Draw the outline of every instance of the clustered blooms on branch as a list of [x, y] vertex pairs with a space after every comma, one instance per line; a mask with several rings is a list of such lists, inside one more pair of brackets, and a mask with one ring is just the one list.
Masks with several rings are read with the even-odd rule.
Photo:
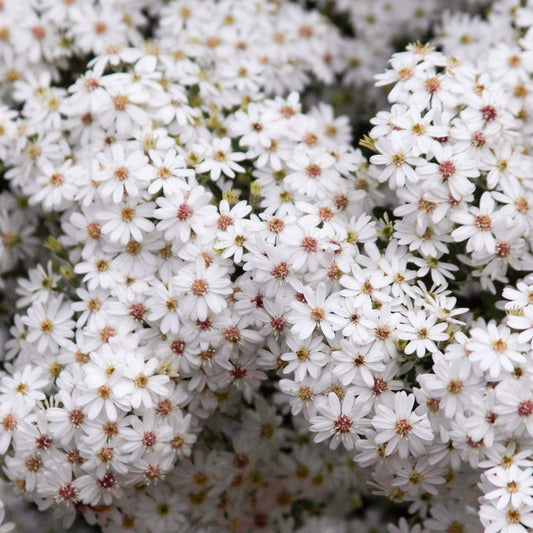
[[[421, 54], [395, 54], [389, 71], [378, 77], [378, 84], [396, 82], [389, 95], [391, 110], [377, 114], [370, 136], [378, 154], [370, 160], [382, 166], [378, 181], [386, 181], [397, 195], [393, 235], [438, 274], [432, 278], [439, 285], [448, 277], [446, 284], [468, 300], [485, 290], [505, 299], [496, 303], [496, 308], [507, 311], [504, 319], [484, 308], [479, 315], [465, 315], [465, 324], [439, 358], [434, 355], [432, 372], [417, 376], [420, 388], [416, 396], [428, 412], [443, 444], [448, 442], [447, 456], [468, 461], [471, 467], [483, 469], [480, 518], [486, 531], [525, 531], [533, 526], [533, 511], [531, 495], [531, 419], [533, 415], [530, 380], [531, 366], [531, 275], [500, 293], [504, 285], [531, 271], [531, 213], [532, 199], [530, 142], [531, 86], [531, 33], [529, 10], [506, 11], [502, 9], [500, 16], [477, 22], [479, 41], [474, 47], [484, 48], [484, 54], [466, 53], [447, 57], [424, 48]], [[459, 258], [463, 275], [449, 272], [455, 257]], [[516, 26], [515, 34], [495, 31], [500, 25], [505, 28]], [[447, 52], [455, 51], [453, 43], [447, 42]], [[451, 21], [448, 33], [456, 31]]]
[[[113, 532], [122, 527], [168, 530], [214, 523], [247, 531], [266, 520], [286, 522], [292, 502], [301, 502], [300, 521], [338, 487], [325, 478], [342, 460], [301, 441], [303, 429], [279, 428], [283, 418], [261, 398], [257, 388], [266, 377], [254, 355], [270, 330], [250, 328], [250, 303], [240, 296], [236, 268], [241, 266], [245, 240], [263, 234], [268, 220], [248, 217], [252, 208], [241, 196], [259, 205], [261, 186], [284, 203], [299, 192], [298, 179], [284, 192], [274, 186], [297, 147], [302, 158], [315, 157], [332, 159], [326, 147], [304, 150], [318, 143], [317, 134], [328, 139], [329, 145], [349, 141], [347, 119], [335, 119], [330, 108], [321, 106], [312, 116], [301, 115], [298, 94], [253, 106], [267, 95], [305, 86], [310, 73], [331, 81], [331, 55], [321, 48], [341, 39], [324, 20], [293, 5], [258, 4], [177, 2], [162, 6], [156, 40], [140, 49], [115, 41], [111, 29], [112, 13], [87, 28], [103, 37], [89, 53], [101, 53], [68, 91], [51, 83], [57, 74], [52, 65], [33, 60], [42, 72], [5, 79], [6, 100], [23, 103], [20, 116], [6, 107], [3, 113], [3, 158], [11, 192], [1, 193], [6, 204], [2, 241], [7, 282], [22, 269], [21, 259], [30, 258], [39, 232], [52, 235], [46, 243], [54, 258], [33, 268], [12, 294], [19, 311], [5, 347], [6, 373], [1, 382], [1, 447], [7, 476], [43, 510], [53, 505], [69, 524], [77, 511]], [[184, 460], [165, 482], [161, 481], [179, 458], [189, 456], [206, 419], [216, 410], [227, 410], [229, 418], [210, 422], [190, 463]], [[101, 6], [89, 4], [63, 12], [65, 39], [72, 21]], [[43, 32], [48, 35], [61, 20], [42, 6]], [[262, 31], [250, 34], [250, 17], [259, 13]], [[253, 159], [264, 175], [250, 188]], [[256, 410], [239, 408], [237, 389]], [[323, 64], [303, 52], [310, 47], [325, 58]], [[258, 113], [269, 115], [263, 131], [257, 127]], [[303, 456], [301, 466], [289, 452], [294, 448]], [[70, 44], [72, 55], [80, 54], [75, 37]], [[21, 209], [29, 203], [33, 207], [30, 220]], [[23, 11], [6, 12], [16, 23]], [[134, 32], [128, 42], [139, 45], [140, 34]], [[294, 481], [280, 473], [291, 467]], [[111, 12], [122, 7], [109, 3]], [[279, 509], [270, 519], [272, 505]]]
[[[347, 67], [347, 42], [323, 17], [290, 3], [222, 1], [57, 3], [43, 0], [32, 5], [6, 4], [1, 54], [13, 57], [0, 83], [6, 105], [0, 109], [0, 153], [9, 190], [0, 193], [0, 223], [5, 323], [11, 323], [0, 381], [0, 446], [6, 478], [42, 510], [50, 508], [69, 525], [78, 512], [105, 531], [325, 531], [356, 531], [385, 526], [392, 533], [455, 531], [522, 532], [533, 526], [531, 438], [533, 410], [530, 376], [532, 309], [530, 149], [531, 8], [510, 9], [512, 2], [501, 2], [495, 16], [474, 21], [483, 56], [454, 41], [465, 21], [458, 15], [445, 18], [440, 32], [445, 54], [418, 43], [393, 56], [390, 69], [377, 77], [378, 86], [390, 85], [390, 110], [378, 112], [362, 145], [377, 152], [368, 161], [352, 144], [349, 122], [323, 102], [304, 111], [298, 93], [315, 77], [328, 84]], [[15, 47], [17, 30], [33, 35], [32, 48]], [[68, 89], [60, 82], [68, 67], [82, 70]], [[148, 24], [155, 25], [153, 40], [141, 43]], [[74, 61], [85, 54], [91, 59], [88, 70]], [[413, 518], [387, 526], [387, 520], [404, 514]], [[338, 7], [356, 10], [356, 1]]]

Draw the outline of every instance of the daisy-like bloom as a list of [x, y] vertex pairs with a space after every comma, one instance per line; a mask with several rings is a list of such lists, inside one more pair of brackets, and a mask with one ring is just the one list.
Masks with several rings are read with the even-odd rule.
[[340, 285], [346, 288], [341, 291], [341, 296], [351, 300], [350, 305], [355, 307], [371, 305], [374, 299], [383, 303], [392, 301], [389, 287], [392, 281], [390, 277], [386, 275], [380, 270], [363, 269], [358, 265], [352, 265], [351, 271], [351, 275], [341, 276]]
[[162, 333], [166, 334], [170, 332], [173, 334], [177, 334], [180, 328], [180, 324], [178, 300], [177, 294], [169, 287], [158, 281], [153, 281], [151, 284], [152, 292], [149, 301], [149, 313], [146, 318], [150, 321], [155, 321], [159, 323], [159, 327]]
[[180, 457], [186, 457], [190, 455], [193, 444], [197, 441], [197, 437], [191, 430], [192, 415], [190, 413], [183, 416], [183, 411], [177, 408], [171, 417], [170, 416], [169, 422], [172, 428], [172, 435], [169, 443], [173, 453]]
[[33, 301], [37, 300], [43, 303], [47, 301], [49, 297], [57, 287], [57, 283], [61, 278], [61, 276], [53, 272], [52, 262], [48, 261], [46, 269], [42, 265], [38, 265], [34, 268], [30, 269], [28, 273], [29, 279], [22, 278], [18, 280], [18, 285], [15, 292], [22, 297], [17, 300], [17, 307], [22, 308], [29, 306]]
[[421, 177], [435, 177], [447, 183], [451, 194], [455, 199], [472, 193], [475, 189], [475, 185], [468, 179], [479, 177], [479, 172], [476, 161], [469, 159], [465, 153], [454, 150], [453, 146], [448, 145], [440, 146], [434, 147], [437, 163], [429, 163], [417, 170]]
[[63, 242], [66, 246], [73, 242], [83, 245], [83, 257], [91, 257], [99, 245], [102, 241], [101, 225], [96, 219], [96, 210], [90, 208], [86, 211], [84, 208], [82, 213], [74, 211], [70, 217], [69, 222], [64, 224], [66, 236]]
[[487, 176], [487, 185], [489, 189], [493, 189], [500, 185], [506, 192], [515, 189], [522, 189], [518, 184], [519, 180], [523, 173], [523, 167], [524, 163], [523, 156], [518, 148], [514, 148], [512, 144], [507, 141], [503, 141], [493, 150], [487, 151], [483, 153], [482, 161], [485, 167], [489, 169]]
[[410, 497], [421, 495], [422, 493], [438, 495], [438, 490], [434, 485], [440, 485], [445, 483], [445, 479], [442, 474], [444, 474], [443, 470], [435, 465], [430, 465], [424, 456], [413, 465], [408, 462], [400, 463], [395, 473], [396, 477], [392, 482], [393, 486], [398, 487], [405, 491]]
[[506, 447], [495, 447], [487, 449], [487, 459], [480, 463], [480, 467], [486, 469], [489, 474], [492, 468], [497, 467], [509, 468], [513, 464], [514, 464], [521, 468], [528, 468], [533, 466], [533, 461], [531, 461], [531, 450], [526, 448], [525, 450], [519, 448], [520, 444], [516, 441], [514, 441], [509, 443]]
[[387, 355], [376, 347], [371, 343], [363, 345], [357, 343], [353, 338], [341, 340], [340, 349], [332, 352], [331, 356], [334, 363], [333, 374], [339, 378], [344, 387], [354, 382], [355, 378], [359, 375], [366, 383], [374, 383], [374, 372], [382, 372], [386, 369], [384, 362], [388, 359]]
[[424, 311], [420, 310], [415, 313], [410, 310], [407, 314], [408, 323], [402, 323], [398, 325], [398, 338], [409, 341], [404, 350], [406, 354], [411, 354], [415, 352], [418, 357], [423, 357], [427, 351], [434, 353], [439, 351], [434, 341], [445, 341], [450, 336], [444, 331], [448, 328], [448, 323], [442, 322], [437, 324], [437, 317], [434, 315], [427, 315]]
[[201, 236], [205, 234], [206, 228], [217, 218], [217, 212], [216, 207], [210, 204], [213, 195], [200, 186], [195, 186], [189, 192], [175, 191], [170, 197], [158, 197], [156, 201], [159, 208], [154, 211], [154, 217], [161, 220], [157, 225], [157, 229], [164, 232], [164, 240], [171, 241], [178, 239], [183, 243], [189, 241], [192, 232]]
[[309, 219], [310, 216], [300, 218], [299, 223], [291, 226], [278, 237], [281, 244], [289, 246], [289, 251], [288, 255], [291, 259], [291, 265], [294, 270], [316, 272], [321, 266], [320, 260], [323, 259], [325, 251], [334, 252], [337, 247], [331, 241], [333, 236], [331, 232], [324, 228], [317, 228], [321, 220], [317, 219], [313, 225]]
[[294, 371], [296, 382], [302, 382], [308, 373], [310, 377], [315, 379], [319, 378], [320, 370], [328, 361], [326, 345], [321, 341], [321, 337], [313, 337], [302, 340], [295, 336], [291, 336], [286, 339], [288, 347], [293, 351], [281, 354], [281, 360], [288, 362], [283, 371], [287, 374]]
[[430, 272], [433, 283], [444, 287], [447, 286], [447, 279], [454, 279], [454, 272], [459, 270], [458, 266], [454, 264], [440, 261], [440, 258], [428, 256], [429, 257], [419, 258], [415, 257], [410, 261], [419, 267], [417, 275], [420, 279]]
[[211, 141], [204, 156], [204, 160], [196, 166], [196, 172], [200, 174], [209, 172], [210, 177], [213, 181], [217, 181], [220, 177], [222, 173], [227, 177], [234, 178], [237, 172], [243, 172], [246, 170], [237, 162], [245, 160], [246, 156], [243, 152], [233, 152], [231, 144], [231, 140], [228, 136], [221, 139], [214, 137]]
[[73, 176], [80, 171], [79, 167], [72, 167], [72, 162], [68, 160], [57, 168], [46, 160], [40, 164], [41, 172], [36, 181], [40, 188], [31, 196], [30, 201], [31, 204], [41, 203], [46, 211], [59, 210], [66, 207], [73, 198], [77, 190], [77, 187]]
[[65, 462], [54, 462], [44, 471], [44, 475], [40, 477], [37, 486], [39, 492], [44, 499], [40, 508], [45, 509], [58, 502], [66, 502], [72, 504], [78, 502], [78, 492], [72, 484], [72, 466]]
[[509, 373], [513, 372], [515, 365], [523, 364], [527, 361], [525, 353], [528, 351], [528, 344], [518, 342], [518, 334], [512, 333], [508, 327], [501, 325], [496, 325], [495, 321], [491, 321], [484, 327], [475, 327], [470, 331], [471, 341], [466, 344], [466, 348], [470, 351], [469, 355], [469, 359], [474, 362], [484, 372], [488, 371], [491, 378], [495, 379], [500, 376], [502, 369]]
[[135, 198], [140, 195], [140, 189], [152, 178], [154, 169], [148, 165], [148, 159], [141, 151], [134, 151], [126, 156], [123, 145], [119, 143], [116, 143], [111, 146], [111, 154], [100, 155], [100, 163], [103, 168], [94, 175], [93, 179], [101, 184], [98, 187], [98, 192], [103, 199], [111, 198], [114, 203], [120, 203], [125, 194]]
[[155, 450], [155, 452], [139, 459], [134, 464], [130, 466], [128, 474], [128, 483], [139, 485], [149, 485], [157, 483], [164, 479], [166, 474], [174, 464], [174, 455]]
[[326, 385], [326, 381], [324, 380], [317, 382], [316, 378], [306, 377], [302, 380], [296, 381], [288, 379], [280, 379], [279, 386], [282, 391], [290, 397], [291, 413], [295, 416], [303, 410], [307, 418], [316, 414], [316, 409], [313, 402], [315, 396], [324, 392]]
[[[466, 532], [475, 531], [479, 528], [479, 518], [473, 513], [471, 514], [469, 509], [462, 505], [458, 505], [455, 502], [446, 506], [440, 503], [431, 505], [429, 512], [431, 514], [423, 522], [424, 526], [430, 531], [437, 531], [444, 532], [448, 530], [453, 531], [462, 531]], [[466, 494], [463, 491], [461, 495]]]
[[350, 337], [358, 344], [365, 344], [371, 341], [375, 328], [375, 319], [378, 314], [378, 310], [372, 308], [371, 302], [367, 302], [361, 306], [354, 306], [354, 298], [341, 298], [340, 302], [342, 307], [337, 314], [344, 319], [344, 326], [341, 333], [345, 337]]
[[329, 153], [323, 149], [303, 147], [295, 150], [287, 164], [294, 171], [286, 175], [284, 182], [287, 186], [288, 190], [295, 193], [304, 194], [313, 199], [321, 199], [325, 198], [327, 192], [337, 190], [341, 179], [340, 175], [334, 168], [335, 162], [335, 158]]
[[310, 286], [303, 287], [302, 292], [305, 303], [298, 300], [290, 302], [293, 310], [287, 317], [292, 324], [291, 331], [300, 336], [303, 340], [309, 338], [315, 329], [320, 328], [324, 335], [329, 339], [333, 339], [336, 331], [344, 325], [344, 320], [338, 316], [336, 312], [339, 307], [339, 300], [337, 295], [334, 294], [327, 297], [327, 288], [324, 283], [320, 283], [314, 291]]
[[149, 219], [153, 214], [155, 204], [152, 202], [137, 202], [127, 201], [129, 202], [119, 203], [112, 205], [106, 205], [104, 210], [97, 213], [97, 218], [102, 222], [101, 233], [105, 235], [113, 242], [119, 242], [125, 246], [131, 238], [137, 241], [142, 241], [144, 233], [148, 233], [153, 231], [155, 226]]
[[331, 437], [330, 449], [335, 449], [342, 443], [345, 449], [350, 450], [354, 448], [356, 442], [359, 438], [358, 434], [363, 434], [365, 429], [369, 425], [369, 421], [364, 417], [370, 412], [371, 406], [368, 402], [362, 402], [359, 398], [355, 398], [353, 391], [348, 391], [341, 402], [336, 393], [332, 392], [328, 394], [327, 398], [322, 397], [316, 401], [315, 405], [319, 415], [310, 418], [310, 431], [318, 433], [313, 440], [316, 442], [321, 442]]
[[449, 361], [439, 357], [433, 366], [433, 374], [422, 374], [417, 378], [427, 396], [431, 398], [438, 398], [440, 407], [447, 418], [451, 418], [458, 413], [462, 413], [464, 409], [472, 402], [477, 402], [481, 401], [482, 379], [475, 374], [472, 369], [472, 364], [466, 359], [455, 359]]
[[[524, 238], [524, 231], [519, 223], [508, 228], [506, 217], [502, 217], [495, 221], [493, 228], [493, 233], [496, 241], [494, 253], [482, 252], [476, 254], [472, 261], [474, 267], [485, 265], [481, 274], [481, 283], [489, 277], [489, 282], [495, 280], [507, 282], [506, 275], [509, 269], [527, 271], [533, 270], [533, 258], [528, 251], [528, 246]], [[494, 293], [494, 291], [487, 282], [490, 291]]]
[[111, 261], [112, 253], [105, 253], [97, 252], [92, 258], [77, 263], [74, 268], [75, 273], [80, 274], [84, 274], [83, 281], [87, 283], [88, 290], [92, 292], [99, 288], [104, 289], [108, 289], [117, 285], [120, 281], [121, 277], [120, 273], [113, 265]]
[[490, 192], [487, 191], [481, 196], [479, 208], [471, 206], [467, 211], [454, 211], [451, 216], [452, 220], [461, 225], [450, 234], [457, 243], [468, 239], [466, 247], [467, 252], [475, 251], [478, 252], [485, 251], [491, 253], [495, 253], [496, 240], [493, 234], [493, 228], [494, 222], [498, 217], [498, 212], [495, 210], [496, 204]]
[[509, 468], [504, 468], [500, 466], [493, 468], [488, 472], [485, 475], [490, 484], [496, 488], [484, 494], [484, 498], [490, 501], [495, 501], [496, 509], [502, 509], [511, 504], [514, 509], [523, 504], [533, 507], [533, 468], [520, 469], [516, 464], [511, 464]]
[[56, 396], [61, 400], [62, 407], [51, 407], [46, 410], [46, 416], [52, 436], [60, 442], [63, 446], [67, 446], [73, 439], [78, 440], [85, 425], [86, 417], [81, 408], [79, 401], [81, 393], [78, 388], [73, 388], [71, 395], [65, 389], [61, 389]]
[[412, 214], [402, 219], [396, 221], [394, 225], [394, 237], [397, 238], [400, 245], [409, 245], [409, 251], [419, 251], [423, 256], [439, 257], [449, 252], [446, 243], [452, 241], [449, 234], [452, 225], [450, 221], [446, 219], [437, 224], [428, 224], [424, 229], [420, 229], [416, 215]]
[[122, 376], [119, 382], [114, 386], [114, 391], [117, 396], [124, 404], [129, 405], [134, 409], [138, 408], [142, 405], [147, 409], [152, 408], [159, 398], [165, 396], [169, 391], [167, 384], [170, 379], [168, 375], [156, 374], [160, 361], [155, 357], [145, 362], [143, 355], [137, 352], [128, 356], [122, 367]]
[[80, 388], [82, 392], [78, 401], [79, 405], [82, 407], [83, 413], [89, 420], [93, 420], [104, 410], [109, 420], [113, 421], [117, 420], [118, 412], [117, 408], [122, 409], [126, 408], [120, 401], [116, 393], [115, 389], [121, 378], [118, 371], [113, 370], [108, 380], [99, 385], [95, 383], [91, 385], [87, 385], [83, 384]]
[[448, 127], [440, 125], [436, 125], [432, 124], [435, 109], [431, 109], [422, 116], [423, 110], [419, 108], [416, 104], [412, 104], [403, 112], [391, 117], [390, 123], [397, 128], [401, 128], [407, 146], [411, 146], [412, 153], [416, 156], [424, 154], [432, 153], [432, 147], [439, 142], [435, 138], [443, 138], [448, 136]]
[[131, 83], [131, 74], [115, 73], [101, 78], [100, 83], [105, 86], [105, 92], [99, 92], [95, 95], [98, 100], [98, 107], [92, 111], [103, 128], [111, 128], [115, 129], [119, 137], [124, 139], [131, 135], [131, 130], [135, 127], [148, 126], [151, 122], [143, 106], [151, 96], [142, 83]]
[[114, 498], [120, 498], [123, 492], [115, 476], [112, 472], [108, 472], [101, 476], [97, 476], [96, 473], [82, 475], [74, 480], [71, 485], [73, 489], [77, 492], [80, 501], [88, 505], [97, 505], [102, 502], [106, 505], [110, 505]]
[[0, 404], [0, 454], [5, 454], [11, 443], [12, 438], [15, 431], [22, 429], [26, 431], [31, 428], [28, 421], [25, 419], [32, 409], [32, 406], [20, 400], [14, 400], [10, 402], [5, 401]]
[[188, 527], [187, 521], [185, 517], [188, 507], [188, 502], [184, 499], [182, 494], [173, 491], [169, 491], [167, 486], [160, 484], [148, 486], [143, 492], [143, 496], [139, 499], [137, 507], [139, 512], [139, 516], [144, 522], [143, 527], [149, 527], [158, 531], [179, 531]]
[[225, 268], [215, 263], [206, 268], [204, 259], [199, 259], [195, 264], [184, 268], [171, 281], [172, 286], [179, 295], [183, 295], [181, 299], [181, 305], [184, 315], [205, 322], [209, 311], [216, 314], [220, 312], [228, 306], [224, 296], [232, 293], [231, 282]]
[[172, 84], [165, 92], [158, 95], [159, 99], [159, 107], [156, 114], [156, 118], [166, 125], [174, 121], [183, 126], [194, 123], [194, 119], [198, 117], [201, 112], [198, 108], [194, 108], [188, 105], [188, 100], [186, 92], [182, 86]]
[[390, 187], [394, 189], [402, 187], [408, 182], [415, 183], [421, 179], [413, 167], [424, 166], [426, 163], [425, 159], [413, 155], [412, 149], [413, 141], [401, 132], [393, 132], [387, 137], [379, 138], [375, 143], [375, 147], [379, 154], [371, 157], [370, 162], [376, 165], [384, 166], [378, 177], [379, 182], [388, 181]]
[[8, 401], [17, 398], [22, 400], [33, 407], [37, 401], [45, 399], [45, 394], [40, 390], [49, 384], [49, 378], [43, 375], [43, 369], [40, 367], [33, 367], [30, 365], [25, 365], [22, 371], [18, 371], [14, 372], [13, 376], [5, 376], [1, 379], [0, 392], [3, 393], [4, 401]]
[[42, 354], [49, 350], [56, 351], [59, 346], [66, 346], [70, 338], [74, 335], [73, 331], [75, 324], [71, 317], [73, 313], [68, 304], [60, 297], [50, 297], [45, 305], [37, 300], [27, 311], [27, 315], [22, 318], [22, 323], [28, 327], [27, 341], [35, 345], [38, 352]]
[[243, 146], [247, 146], [253, 149], [259, 146], [267, 148], [271, 145], [272, 139], [276, 133], [275, 129], [276, 122], [264, 112], [264, 107], [254, 103], [250, 103], [247, 108], [246, 113], [242, 110], [237, 111], [233, 116], [229, 128], [233, 135], [240, 137], [239, 145]]
[[517, 382], [514, 380], [504, 380], [499, 383], [496, 388], [496, 393], [497, 403], [493, 411], [500, 416], [502, 424], [506, 426], [507, 430], [521, 434], [526, 430], [533, 437], [533, 394], [529, 385], [522, 380]]
[[233, 258], [236, 264], [241, 262], [246, 245], [248, 232], [248, 221], [240, 219], [236, 221], [228, 227], [226, 231], [218, 233], [218, 237], [214, 249], [222, 251], [221, 256], [224, 258]]
[[533, 527], [533, 510], [531, 506], [527, 504], [522, 504], [516, 508], [510, 505], [501, 509], [489, 504], [484, 504], [480, 506], [479, 517], [485, 529], [483, 530], [487, 533], [528, 533]]
[[183, 156], [177, 153], [175, 149], [170, 149], [165, 153], [164, 158], [155, 150], [151, 149], [149, 154], [152, 164], [156, 170], [156, 175], [149, 186], [147, 191], [151, 194], [156, 194], [162, 189], [165, 197], [172, 195], [175, 191], [188, 189], [188, 185], [184, 178], [188, 178], [194, 176], [194, 170], [186, 168], [186, 164]]
[[494, 412], [494, 408], [496, 400], [494, 389], [490, 389], [486, 391], [481, 404], [472, 404], [469, 409], [471, 412], [471, 416], [467, 418], [465, 428], [475, 442], [483, 441], [489, 448], [494, 444], [495, 436], [499, 433], [500, 425], [499, 415]]
[[[509, 301], [505, 303], [505, 309], [508, 311], [528, 309], [533, 303], [533, 285], [529, 277], [523, 281], [518, 281], [514, 287], [505, 287], [502, 293], [502, 297]], [[524, 329], [524, 327], [518, 328], [511, 324], [511, 327], [518, 329]], [[526, 322], [526, 327], [529, 327], [528, 323]], [[529, 284], [525, 282], [529, 280]]]
[[418, 415], [413, 412], [415, 398], [413, 394], [408, 395], [404, 390], [394, 394], [394, 402], [378, 402], [375, 409], [376, 414], [371, 421], [377, 432], [375, 439], [377, 444], [386, 444], [385, 454], [390, 455], [397, 450], [400, 457], [406, 459], [410, 453], [415, 456], [420, 456], [424, 451], [426, 447], [434, 438], [427, 415]]
[[129, 416], [128, 420], [131, 426], [124, 429], [122, 434], [126, 442], [122, 443], [121, 448], [123, 452], [131, 454], [127, 462], [133, 462], [140, 458], [146, 452], [153, 452], [161, 449], [164, 444], [170, 449], [169, 443], [172, 437], [173, 431], [172, 427], [168, 425], [161, 425], [157, 419], [154, 410], [148, 410], [143, 415], [142, 420], [136, 416]]
[[96, 446], [89, 438], [82, 439], [78, 447], [80, 455], [84, 460], [83, 464], [83, 468], [86, 472], [95, 473], [98, 477], [102, 477], [108, 471], [123, 475], [128, 473], [128, 459], [124, 452], [121, 439], [111, 436], [103, 446]]

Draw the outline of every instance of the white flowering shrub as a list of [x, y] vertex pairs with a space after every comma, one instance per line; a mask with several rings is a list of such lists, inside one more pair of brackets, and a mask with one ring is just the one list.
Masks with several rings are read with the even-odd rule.
[[[511, 11], [508, 7], [487, 20], [476, 20], [478, 42], [468, 49], [468, 38], [458, 46], [446, 35], [445, 50], [458, 55], [447, 57], [423, 47], [422, 55], [396, 54], [391, 63], [392, 69], [378, 77], [378, 84], [396, 83], [389, 93], [390, 111], [379, 113], [369, 136], [378, 154], [370, 159], [382, 169], [377, 181], [386, 181], [396, 194], [394, 236], [416, 254], [415, 263], [431, 267], [434, 284], [454, 289], [470, 310], [442, 353], [433, 355], [431, 371], [417, 375], [419, 387], [414, 390], [422, 410], [428, 412], [437, 441], [448, 447], [447, 458], [457, 470], [461, 461], [483, 472], [480, 518], [486, 531], [525, 531], [532, 526], [530, 500], [530, 408], [529, 363], [532, 353], [528, 313], [529, 275], [519, 282], [520, 277], [531, 271], [531, 224], [529, 214], [531, 204], [529, 119], [530, 49], [529, 12], [522, 7]], [[464, 21], [447, 21], [453, 35]], [[516, 282], [516, 288], [503, 286]], [[497, 312], [506, 309], [505, 318]], [[500, 24], [506, 31], [496, 31]]]
[[[526, 531], [533, 526], [532, 470], [533, 403], [530, 373], [533, 298], [531, 216], [531, 6], [503, 1], [487, 14], [444, 14], [435, 30], [442, 51], [418, 42], [393, 55], [388, 70], [376, 76], [376, 85], [388, 91], [388, 108], [377, 113], [360, 143], [352, 138], [350, 122], [320, 98], [320, 86], [365, 80], [382, 68], [376, 58], [360, 77], [352, 71], [355, 43], [319, 12], [288, 2], [229, 0], [176, 0], [165, 2], [67, 1], [0, 2], [0, 92], [0, 159], [3, 165], [0, 198], [2, 369], [0, 377], [0, 452], [4, 476], [14, 489], [69, 527], [80, 517], [103, 531], [387, 531], [395, 533]], [[318, 2], [339, 26], [338, 14], [347, 12], [360, 46], [374, 44], [377, 55], [390, 56], [393, 42], [377, 38], [396, 19], [399, 38], [430, 30], [443, 6], [436, 2], [391, 6], [346, 0], [335, 6]]]

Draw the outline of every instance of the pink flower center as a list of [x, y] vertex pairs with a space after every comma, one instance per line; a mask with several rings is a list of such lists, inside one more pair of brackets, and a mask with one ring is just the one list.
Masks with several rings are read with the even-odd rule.
[[206, 295], [209, 289], [209, 286], [206, 280], [202, 279], [197, 279], [192, 282], [191, 289], [192, 293], [196, 296], [202, 296]]
[[351, 432], [353, 426], [353, 422], [348, 416], [343, 414], [344, 415], [340, 415], [334, 423], [334, 429], [336, 433], [341, 434], [345, 434]]
[[441, 175], [443, 179], [448, 179], [453, 176], [456, 172], [456, 168], [454, 163], [452, 161], [448, 160], [449, 161], [444, 161], [439, 164], [439, 172]]
[[73, 500], [77, 499], [77, 496], [75, 488], [69, 483], [67, 482], [59, 488], [58, 492], [58, 496], [59, 496], [61, 500]]
[[486, 139], [483, 133], [479, 131], [474, 133], [473, 133], [471, 137], [471, 143], [474, 147], [479, 148], [485, 145], [486, 143]]
[[275, 334], [276, 333], [280, 333], [284, 331], [285, 325], [285, 321], [283, 317], [273, 317], [270, 322], [272, 328]]
[[325, 313], [324, 309], [319, 307], [316, 307], [311, 311], [310, 316], [312, 320], [318, 323], [325, 319]]
[[73, 427], [78, 427], [82, 425], [84, 421], [85, 417], [82, 411], [78, 409], [74, 409], [69, 412], [68, 418]]
[[142, 303], [135, 303], [129, 306], [129, 314], [133, 319], [137, 321], [141, 321], [143, 320], [147, 310], [144, 304]]
[[435, 77], [431, 78], [428, 78], [425, 82], [425, 89], [431, 94], [433, 94], [437, 92], [441, 87], [441, 83], [439, 79]]
[[47, 449], [51, 446], [52, 442], [52, 438], [47, 435], [42, 435], [35, 439], [36, 447], [41, 450], [43, 450]]
[[480, 109], [480, 111], [484, 120], [488, 122], [493, 121], [495, 120], [498, 114], [498, 113], [495, 107], [491, 105], [486, 105]]
[[317, 250], [318, 244], [317, 240], [313, 237], [308, 236], [303, 239], [301, 244], [301, 248], [305, 250], [305, 251], [309, 253], [314, 252]]
[[101, 236], [101, 229], [100, 225], [96, 222], [91, 222], [86, 226], [87, 233], [89, 237], [95, 239], [99, 239]]
[[511, 246], [509, 242], [504, 241], [500, 241], [496, 243], [495, 255], [498, 257], [503, 259], [509, 256], [511, 252]]
[[181, 339], [176, 339], [178, 340], [174, 340], [170, 345], [170, 348], [173, 353], [179, 356], [183, 355], [185, 347], [185, 342]]
[[152, 448], [156, 445], [157, 437], [156, 439], [156, 434], [153, 432], [149, 431], [144, 433], [142, 441], [144, 447], [148, 448]]
[[373, 393], [377, 396], [379, 396], [383, 391], [387, 389], [387, 385], [388, 385], [386, 381], [380, 378], [375, 378], [373, 387], [372, 388]]
[[240, 341], [241, 339], [241, 334], [239, 328], [236, 326], [232, 326], [227, 328], [224, 332], [224, 337], [227, 342], [232, 343], [236, 343]]
[[321, 174], [322, 172], [321, 167], [315, 164], [309, 164], [305, 169], [306, 174], [311, 178], [318, 178]]
[[231, 372], [230, 372], [233, 378], [236, 379], [241, 379], [245, 378], [247, 373], [246, 368], [242, 367], [239, 365], [235, 365], [235, 366]]
[[529, 400], [525, 401], [523, 401], [518, 404], [518, 407], [517, 411], [519, 416], [525, 418], [530, 417], [533, 413], [533, 401]]
[[274, 278], [279, 279], [285, 279], [289, 274], [289, 269], [286, 263], [282, 262], [276, 265], [275, 265], [271, 272], [271, 274]]
[[112, 489], [115, 485], [116, 481], [113, 474], [111, 473], [107, 473], [100, 479], [98, 481], [99, 484], [102, 489]]
[[487, 215], [478, 215], [476, 218], [474, 223], [477, 228], [481, 231], [489, 231], [491, 228], [491, 218]]
[[194, 212], [192, 208], [187, 204], [184, 203], [179, 206], [177, 211], [176, 218], [181, 221], [183, 221], [187, 220], [192, 216]]
[[26, 469], [30, 472], [39, 472], [42, 466], [42, 462], [40, 458], [38, 456], [34, 455], [26, 459], [25, 462]]
[[314, 391], [308, 386], [301, 386], [299, 389], [298, 393], [298, 397], [302, 402], [307, 403], [311, 401], [313, 399], [314, 395]]
[[407, 419], [403, 418], [398, 420], [397, 421], [395, 425], [395, 431], [400, 437], [404, 438], [408, 436], [412, 429], [412, 426]]
[[220, 215], [220, 216], [217, 223], [217, 228], [223, 231], [233, 224], [233, 222], [232, 218], [228, 215]]

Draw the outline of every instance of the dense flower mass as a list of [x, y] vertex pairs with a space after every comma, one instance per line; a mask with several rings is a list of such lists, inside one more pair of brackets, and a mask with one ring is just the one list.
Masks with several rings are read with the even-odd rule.
[[[105, 532], [318, 531], [460, 532], [519, 533], [533, 529], [533, 351], [533, 225], [532, 142], [533, 8], [524, 1], [450, 3], [410, 1], [393, 3], [353, 0], [308, 2], [224, 0], [118, 1], [0, 1], [0, 339], [0, 461], [7, 486], [68, 526], [82, 531], [81, 519]], [[354, 139], [350, 118], [359, 130], [371, 108], [373, 115], [361, 140]], [[332, 102], [351, 114], [339, 117]], [[416, 41], [433, 34], [432, 44]]]

